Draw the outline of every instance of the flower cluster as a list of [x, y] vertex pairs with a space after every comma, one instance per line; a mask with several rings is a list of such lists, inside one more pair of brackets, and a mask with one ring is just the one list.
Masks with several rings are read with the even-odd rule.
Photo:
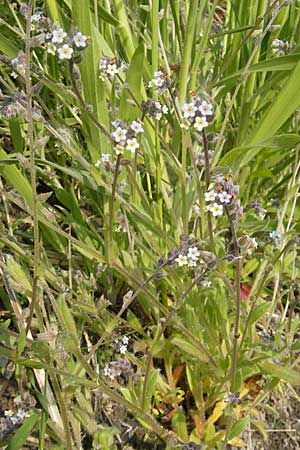
[[223, 215], [225, 206], [230, 205], [234, 203], [239, 191], [239, 187], [237, 185], [233, 185], [232, 181], [230, 177], [225, 177], [221, 175], [217, 175], [215, 178], [215, 183], [212, 184], [207, 192], [205, 192], [205, 201], [209, 203], [206, 209], [211, 212], [214, 217]]
[[245, 210], [247, 211], [253, 208], [255, 215], [261, 219], [262, 220], [264, 219], [267, 213], [267, 210], [263, 208], [262, 204], [256, 200], [254, 201], [253, 201], [247, 205], [246, 204]]
[[169, 110], [167, 106], [166, 105], [162, 105], [161, 102], [152, 99], [148, 99], [145, 103], [144, 100], [141, 105], [144, 112], [145, 113], [147, 113], [152, 117], [159, 121], [163, 116], [164, 115], [168, 114]]
[[282, 56], [288, 54], [290, 51], [291, 47], [288, 41], [285, 41], [285, 42], [279, 39], [274, 39], [272, 42], [272, 50], [274, 54], [278, 56]]
[[109, 154], [102, 154], [100, 159], [95, 163], [95, 167], [100, 167], [104, 166], [106, 169], [106, 167], [109, 163], [110, 166], [111, 155]]
[[103, 371], [105, 377], [107, 377], [111, 380], [113, 380], [121, 376], [127, 376], [132, 374], [133, 372], [132, 366], [130, 361], [126, 358], [120, 358], [115, 361], [111, 361], [111, 362], [105, 364]]
[[9, 118], [16, 117], [19, 113], [24, 112], [24, 108], [18, 101], [13, 98], [7, 96], [3, 96], [3, 98], [0, 94], [0, 116], [3, 116], [9, 119]]
[[[205, 164], [205, 157], [204, 152], [197, 152], [195, 155], [195, 164], [199, 166], [204, 166]], [[211, 162], [213, 158], [214, 154], [214, 150], [209, 150], [208, 153], [209, 162]]]
[[194, 247], [189, 247], [187, 251], [187, 255], [186, 252], [182, 253], [181, 252], [175, 260], [177, 263], [179, 267], [181, 267], [185, 265], [187, 265], [190, 267], [196, 267], [198, 261], [200, 256], [200, 252], [196, 246], [192, 246]]
[[44, 46], [49, 54], [55, 55], [57, 54], [60, 60], [69, 60], [73, 58], [75, 53], [86, 48], [88, 44], [88, 37], [84, 35], [76, 29], [71, 31], [69, 34], [60, 27], [57, 23], [53, 23], [50, 19], [44, 16], [42, 11], [37, 10], [31, 17], [31, 25], [32, 31], [36, 32], [32, 39], [32, 46]]
[[192, 441], [191, 441], [187, 443], [182, 446], [182, 450], [201, 450], [202, 446]]
[[186, 103], [182, 106], [183, 122], [180, 126], [185, 129], [189, 129], [193, 127], [199, 132], [209, 125], [208, 119], [213, 115], [213, 108], [212, 104], [205, 100], [203, 100], [199, 97], [194, 97], [190, 103]]
[[100, 73], [100, 79], [105, 80], [105, 76], [112, 80], [115, 76], [119, 74], [119, 70], [120, 68], [123, 72], [124, 71], [128, 68], [127, 67], [126, 63], [122, 62], [115, 57], [111, 58], [112, 57], [102, 56], [100, 59], [99, 67]]
[[225, 403], [236, 404], [241, 404], [242, 402], [242, 400], [240, 398], [240, 392], [234, 393], [229, 392], [229, 393], [224, 395], [224, 401]]
[[18, 54], [18, 56], [12, 59], [10, 63], [13, 70], [14, 71], [10, 74], [11, 76], [12, 77], [16, 79], [18, 76], [18, 74], [25, 76], [26, 65], [25, 60], [25, 53], [22, 51], [21, 50]]
[[124, 149], [128, 150], [133, 153], [139, 149], [139, 143], [137, 138], [139, 134], [143, 133], [144, 129], [141, 123], [135, 120], [131, 122], [129, 126], [119, 120], [117, 120], [111, 123], [114, 128], [114, 130], [111, 134], [116, 146], [117, 155], [123, 153]]
[[120, 340], [116, 339], [114, 342], [115, 347], [116, 351], [123, 355], [127, 352], [128, 342], [129, 344], [129, 339], [127, 336], [123, 336]]
[[22, 409], [18, 409], [16, 413], [11, 410], [8, 410], [4, 412], [4, 417], [0, 417], [0, 441], [6, 441], [13, 435], [16, 430], [22, 423], [30, 414], [28, 411]]
[[273, 242], [276, 247], [279, 247], [281, 245], [282, 239], [282, 234], [279, 232], [275, 230], [274, 230], [269, 233], [269, 237]]
[[154, 72], [154, 77], [148, 84], [148, 88], [152, 88], [154, 91], [161, 95], [162, 94], [171, 87], [171, 82], [167, 76], [162, 70]]
[[79, 30], [71, 39], [62, 28], [57, 27], [48, 36], [49, 40], [48, 42], [47, 49], [48, 53], [55, 55], [57, 52], [59, 59], [63, 60], [65, 59], [70, 60], [73, 56], [74, 51], [84, 49], [87, 45], [87, 36], [83, 35]]

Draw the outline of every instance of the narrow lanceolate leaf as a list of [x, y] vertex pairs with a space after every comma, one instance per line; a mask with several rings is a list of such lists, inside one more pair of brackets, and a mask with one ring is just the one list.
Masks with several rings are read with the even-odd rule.
[[[131, 92], [136, 100], [140, 103], [142, 99], [142, 74], [143, 70], [144, 60], [145, 53], [144, 44], [141, 42], [135, 51], [128, 72], [126, 80], [126, 84], [128, 85]], [[124, 88], [121, 99], [120, 110], [120, 118], [125, 121], [136, 119], [141, 113], [137, 105], [132, 105], [132, 98], [130, 94], [126, 88]]]
[[269, 374], [274, 377], [279, 378], [293, 385], [295, 385], [300, 386], [300, 379], [299, 372], [288, 367], [279, 366], [279, 365], [271, 363], [272, 362], [260, 362], [259, 366], [262, 372], [265, 373]]
[[[72, 15], [75, 23], [82, 33], [90, 37], [90, 41], [88, 46], [85, 50], [83, 54], [84, 59], [80, 67], [83, 85], [84, 97], [87, 104], [92, 105], [93, 113], [101, 124], [108, 128], [108, 115], [104, 91], [104, 86], [98, 75], [98, 67], [100, 54], [99, 41], [97, 38], [90, 9], [90, 2], [86, 1], [85, 7], [83, 9], [81, 0], [72, 0]], [[89, 151], [94, 163], [99, 157], [99, 142], [100, 144], [100, 151], [105, 153], [109, 152], [107, 137], [105, 137], [86, 114], [84, 121], [84, 126], [86, 138], [89, 144]]]
[[61, 21], [60, 13], [58, 7], [58, 2], [55, 0], [48, 0], [46, 1], [50, 16], [52, 19], [52, 20], [57, 22], [60, 23]]
[[248, 145], [254, 145], [267, 139], [273, 136], [277, 131], [293, 113], [300, 104], [300, 86], [299, 82], [300, 74], [300, 61], [299, 61], [285, 84], [267, 112], [245, 143]]
[[12, 438], [9, 443], [7, 447], [7, 450], [18, 450], [22, 448], [27, 439], [30, 435], [38, 419], [38, 414], [32, 414], [23, 424], [18, 430]]
[[[1, 174], [9, 184], [15, 188], [18, 193], [24, 197], [27, 203], [31, 208], [32, 204], [32, 192], [31, 187], [29, 182], [21, 172], [16, 166], [7, 166], [5, 167], [1, 167]], [[0, 160], [7, 159], [7, 155], [5, 151], [0, 147]]]
[[254, 64], [250, 68], [250, 72], [254, 72], [275, 71], [289, 71], [293, 70], [300, 59], [300, 55], [299, 53], [293, 54], [275, 58]]

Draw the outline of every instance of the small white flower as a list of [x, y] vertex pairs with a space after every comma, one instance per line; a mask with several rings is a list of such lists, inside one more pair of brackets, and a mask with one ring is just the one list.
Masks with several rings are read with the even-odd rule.
[[116, 75], [118, 73], [118, 69], [116, 65], [117, 64], [108, 64], [106, 69], [107, 75], [112, 76], [112, 77]]
[[106, 59], [102, 59], [102, 57], [99, 64], [99, 69], [101, 70], [106, 69], [108, 64]]
[[209, 281], [204, 279], [200, 281], [200, 284], [204, 287], [210, 287], [211, 285], [211, 281]]
[[178, 264], [180, 268], [181, 267], [188, 264], [188, 261], [187, 256], [183, 255], [179, 255], [175, 260]]
[[194, 104], [192, 103], [186, 103], [182, 106], [182, 110], [183, 112], [184, 118], [191, 118], [195, 116], [196, 108]]
[[73, 53], [73, 49], [66, 44], [65, 43], [62, 47], [58, 48], [59, 59], [71, 59]]
[[111, 155], [109, 154], [102, 154], [101, 159], [102, 162], [109, 162], [110, 160]]
[[160, 120], [162, 117], [162, 113], [158, 112], [160, 113], [156, 113], [155, 118], [156, 120]]
[[208, 121], [207, 123], [206, 117], [201, 117], [197, 116], [195, 120], [194, 126], [196, 130], [200, 132], [201, 131], [206, 127], [208, 126]]
[[111, 377], [111, 370], [107, 362], [104, 367], [103, 372], [105, 377]]
[[250, 238], [252, 248], [256, 248], [255, 249], [258, 247], [258, 243], [256, 239], [257, 238]]
[[136, 133], [142, 133], [144, 132], [144, 128], [143, 127], [139, 122], [135, 121], [133, 121], [130, 126], [131, 129]]
[[188, 250], [188, 258], [193, 259], [191, 260], [197, 261], [198, 257], [199, 259], [200, 253], [197, 247], [190, 247]]
[[225, 191], [218, 193], [218, 198], [221, 203], [226, 203], [226, 204], [230, 203], [231, 198], [232, 198], [231, 194], [229, 194]]
[[197, 264], [196, 260], [194, 260], [190, 259], [188, 263], [188, 267], [192, 268], [197, 266]]
[[163, 85], [164, 81], [163, 79], [159, 78], [155, 78], [151, 80], [148, 84], [148, 86], [149, 88], [154, 86], [157, 87], [161, 87]]
[[283, 47], [284, 43], [282, 40], [278, 39], [274, 39], [272, 42], [272, 48], [278, 48]]
[[207, 192], [206, 191], [204, 195], [205, 197], [205, 201], [210, 202], [210, 201], [214, 201], [216, 199], [217, 195], [217, 193], [212, 190], [211, 190]]
[[12, 78], [17, 79], [18, 75], [17, 73], [13, 71], [13, 72], [10, 73], [10, 75]]
[[117, 129], [118, 128], [120, 124], [120, 120], [118, 119], [116, 120], [111, 122], [112, 126]]
[[83, 48], [87, 46], [87, 36], [83, 35], [81, 32], [77, 32], [75, 36], [73, 38], [74, 43], [76, 47], [80, 48], [81, 47]]
[[126, 140], [127, 130], [120, 127], [118, 127], [112, 134], [113, 137], [116, 142], [118, 143], [122, 141]]
[[199, 109], [202, 115], [206, 116], [208, 115], [212, 115], [213, 113], [212, 108], [213, 108], [211, 104], [206, 101], [203, 101], [200, 106]]
[[159, 110], [163, 109], [162, 108], [162, 106], [160, 102], [158, 101], [155, 102], [155, 107]]
[[139, 143], [138, 143], [136, 138], [131, 138], [133, 139], [128, 139], [126, 143], [126, 149], [132, 152], [133, 154], [139, 147]]
[[169, 110], [167, 106], [165, 104], [162, 108], [163, 115], [164, 114], [168, 114]]
[[221, 216], [223, 213], [223, 206], [216, 203], [212, 204], [214, 205], [209, 205], [208, 208], [208, 210], [212, 213], [214, 217]]
[[39, 22], [43, 17], [43, 15], [40, 11], [39, 13], [33, 14], [31, 17], [31, 21], [34, 22]]
[[102, 163], [101, 159], [100, 159], [96, 161], [95, 166], [97, 168], [101, 167]]
[[64, 38], [68, 35], [67, 34], [62, 28], [57, 28], [59, 29], [53, 30], [52, 35], [52, 43], [59, 43], [57, 44], [63, 43]]
[[274, 230], [270, 232], [269, 235], [270, 238], [276, 240], [276, 239], [280, 240], [282, 238], [282, 234], [279, 232], [275, 230]]
[[189, 119], [184, 119], [182, 123], [180, 124], [180, 128], [185, 130], [189, 130], [190, 129], [190, 125], [191, 125], [189, 121], [187, 120]]
[[155, 71], [154, 73], [154, 77], [158, 78], [156, 77], [162, 77], [163, 76], [163, 72], [161, 71]]
[[125, 345], [128, 345], [129, 341], [129, 338], [127, 336], [123, 336], [121, 340], [123, 341], [121, 342]]
[[49, 42], [47, 45], [47, 53], [54, 55], [55, 55], [57, 50], [55, 45], [54, 44]]
[[125, 345], [121, 345], [119, 349], [120, 354], [125, 354], [127, 351], [127, 346]]

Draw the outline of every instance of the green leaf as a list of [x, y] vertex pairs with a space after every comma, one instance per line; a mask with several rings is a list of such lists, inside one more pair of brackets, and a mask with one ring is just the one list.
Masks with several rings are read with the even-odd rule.
[[274, 71], [278, 71], [293, 70], [296, 65], [299, 61], [300, 57], [299, 53], [295, 54], [293, 54], [267, 60], [253, 65], [250, 68], [250, 72], [257, 72]]
[[[8, 183], [16, 189], [18, 193], [23, 196], [30, 207], [32, 206], [32, 192], [31, 187], [29, 182], [17, 167], [13, 166], [3, 167], [1, 165], [0, 170], [1, 173]], [[0, 147], [0, 160], [7, 159], [7, 155], [5, 151]]]
[[38, 420], [39, 416], [38, 414], [32, 414], [22, 425], [17, 431], [10, 441], [8, 445], [6, 450], [18, 450], [22, 448], [27, 439], [30, 435], [32, 431]]
[[25, 329], [22, 329], [20, 332], [17, 343], [17, 346], [18, 356], [21, 356], [25, 348], [26, 344], [26, 334]]
[[230, 166], [239, 166], [242, 164], [246, 164], [260, 152], [264, 148], [285, 149], [289, 149], [295, 147], [300, 141], [300, 135], [289, 133], [291, 134], [276, 135], [268, 138], [263, 141], [253, 145], [246, 145], [239, 147], [234, 148], [227, 152], [221, 160], [219, 165]]
[[16, 57], [19, 51], [19, 49], [14, 45], [12, 41], [6, 38], [2, 32], [0, 35], [0, 52], [9, 57], [9, 58], [13, 58]]
[[237, 436], [239, 436], [246, 428], [250, 422], [250, 418], [248, 417], [244, 417], [244, 418], [237, 421], [233, 426], [229, 434], [229, 435], [228, 439], [230, 440]]
[[[84, 59], [80, 66], [84, 96], [86, 103], [93, 106], [93, 113], [97, 119], [104, 127], [108, 128], [109, 121], [105, 96], [104, 82], [99, 79], [98, 72], [98, 68], [100, 53], [100, 48], [98, 48], [98, 42], [96, 38], [94, 26], [90, 9], [90, 1], [86, 2], [85, 7], [82, 7], [82, 0], [72, 0], [72, 16], [75, 23], [79, 28], [82, 33], [91, 37], [89, 44], [84, 53]], [[101, 152], [110, 153], [110, 148], [107, 139], [91, 120], [86, 112], [84, 115], [84, 130], [86, 138], [89, 143], [89, 151], [93, 161], [96, 162], [99, 158]]]
[[39, 361], [27, 358], [23, 358], [25, 359], [14, 359], [14, 362], [17, 364], [22, 365], [22, 366], [31, 368], [40, 369], [44, 368], [45, 364]]
[[23, 152], [23, 140], [22, 136], [20, 118], [16, 117], [9, 120], [9, 124], [11, 135], [15, 150], [18, 154]]
[[30, 283], [27, 278], [21, 266], [15, 260], [11, 255], [7, 255], [7, 268], [10, 275], [18, 284], [22, 286], [25, 292], [30, 293], [32, 288]]
[[152, 370], [148, 377], [145, 381], [147, 383], [145, 389], [145, 393], [143, 397], [143, 407], [142, 409], [144, 413], [146, 413], [150, 411], [152, 397], [155, 391], [156, 387], [157, 379], [159, 372], [157, 368], [156, 370]]
[[61, 23], [61, 19], [57, 1], [55, 0], [46, 0], [47, 6], [51, 17], [53, 21], [55, 21], [59, 23]]
[[249, 319], [249, 325], [251, 325], [255, 323], [259, 318], [263, 317], [266, 312], [270, 309], [271, 305], [271, 303], [269, 302], [265, 302], [254, 309]]
[[172, 424], [176, 431], [178, 435], [183, 441], [187, 442], [188, 440], [188, 434], [186, 420], [185, 415], [182, 409], [178, 409], [176, 413], [173, 417], [172, 420]]
[[272, 103], [270, 108], [262, 119], [257, 122], [259, 123], [245, 143], [248, 145], [256, 145], [267, 140], [269, 138], [273, 136], [276, 132], [287, 120], [300, 104], [300, 85], [299, 81], [300, 75], [300, 61], [299, 61], [285, 84], [280, 91], [278, 95]]
[[[141, 42], [135, 51], [131, 61], [126, 80], [126, 85], [127, 83], [136, 100], [140, 103], [142, 99], [142, 75], [144, 63], [145, 51], [143, 42]], [[122, 93], [120, 105], [120, 118], [125, 121], [135, 119], [141, 114], [139, 108], [128, 103], [128, 100], [133, 101], [131, 96], [126, 88], [124, 88]]]
[[206, 354], [202, 352], [202, 350], [195, 345], [180, 337], [176, 336], [172, 339], [172, 344], [178, 347], [185, 352], [202, 361], [207, 362], [208, 358]]
[[276, 364], [274, 364], [270, 362], [259, 362], [258, 365], [263, 373], [266, 373], [294, 385], [300, 386], [300, 377], [299, 372], [296, 371], [286, 366], [283, 367]]

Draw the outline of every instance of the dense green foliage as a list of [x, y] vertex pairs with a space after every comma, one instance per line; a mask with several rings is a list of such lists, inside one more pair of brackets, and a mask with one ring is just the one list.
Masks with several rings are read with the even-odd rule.
[[27, 439], [37, 449], [197, 449], [247, 448], [253, 430], [258, 430], [263, 441], [268, 436], [257, 412], [268, 393], [283, 383], [288, 390], [299, 384], [299, 204], [300, 160], [299, 156], [300, 54], [300, 1], [236, 0], [154, 0], [142, 3], [136, 0], [37, 0], [26, 4], [1, 0], [0, 5], [0, 156], [1, 196], [0, 268], [1, 272], [0, 372], [8, 381], [17, 383], [23, 407], [29, 397], [35, 400], [28, 413], [15, 420], [16, 433], [0, 433], [4, 446], [11, 450], [23, 448]]

